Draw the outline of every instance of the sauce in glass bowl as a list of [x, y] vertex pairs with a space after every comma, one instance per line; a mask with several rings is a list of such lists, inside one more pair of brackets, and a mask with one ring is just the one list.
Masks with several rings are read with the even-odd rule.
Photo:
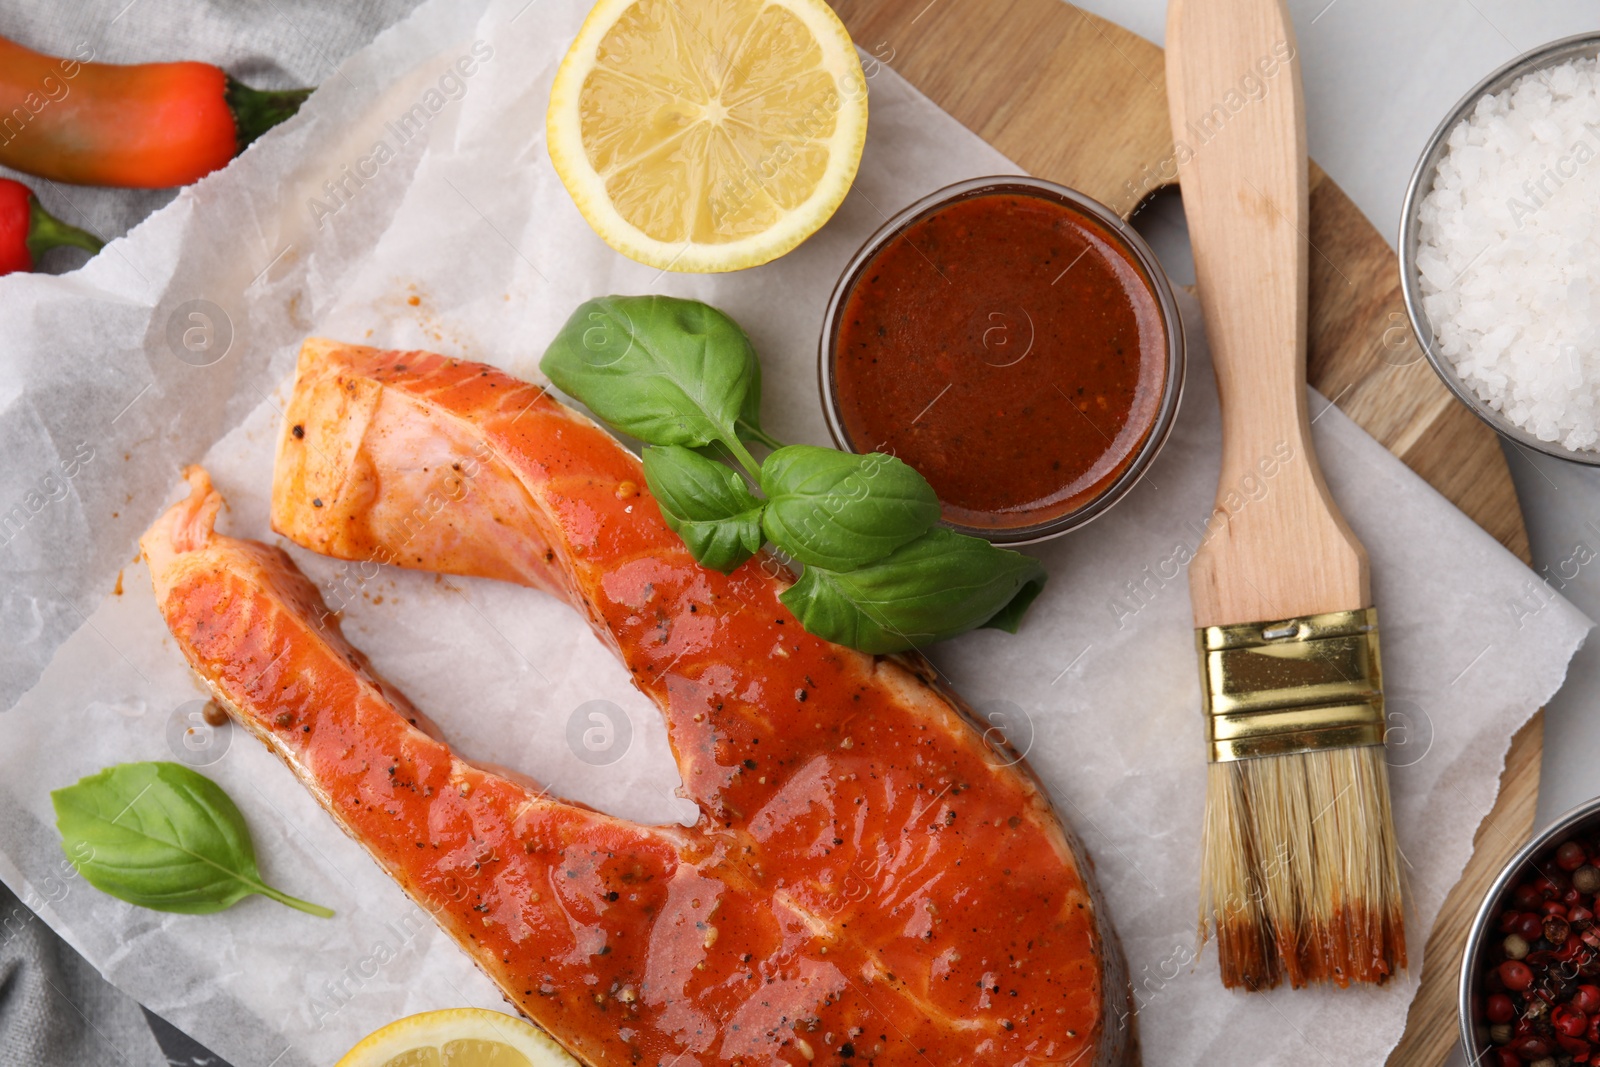
[[958, 529], [1012, 544], [1054, 535], [1093, 517], [1138, 479], [1170, 428], [1183, 378], [1181, 329], [1164, 276], [1138, 235], [1096, 203], [1060, 187], [1030, 179], [982, 179], [933, 194], [884, 228], [857, 256], [834, 294], [822, 343], [823, 388], [833, 434], [847, 449], [891, 452], [924, 474], [940, 497], [945, 521]]

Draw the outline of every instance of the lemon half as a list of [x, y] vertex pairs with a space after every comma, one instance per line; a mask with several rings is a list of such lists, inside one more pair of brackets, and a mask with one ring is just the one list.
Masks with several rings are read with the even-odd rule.
[[581, 1067], [575, 1060], [546, 1035], [518, 1017], [484, 1009], [462, 1008], [427, 1012], [403, 1018], [368, 1035], [339, 1061], [336, 1067]]
[[861, 155], [867, 123], [867, 89], [861, 65], [845, 27], [824, 0], [598, 0], [557, 72], [547, 115], [547, 145], [556, 170], [586, 220], [606, 242], [624, 255], [662, 269], [689, 272], [727, 271], [763, 264], [795, 247], [830, 218], [850, 189]]

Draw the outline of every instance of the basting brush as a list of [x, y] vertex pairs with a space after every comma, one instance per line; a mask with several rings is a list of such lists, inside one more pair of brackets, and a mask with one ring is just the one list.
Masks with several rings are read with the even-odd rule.
[[1384, 716], [1377, 629], [1366, 553], [1331, 499], [1312, 446], [1305, 380], [1309, 211], [1303, 98], [1293, 28], [1281, 0], [1172, 0], [1167, 20], [1167, 83], [1179, 176], [1222, 411], [1223, 457], [1216, 508], [1189, 570], [1210, 761], [1203, 838], [1200, 937], [1215, 936], [1224, 985], [1252, 989], [1317, 982], [1381, 983], [1406, 965], [1401, 892], [1383, 742]]

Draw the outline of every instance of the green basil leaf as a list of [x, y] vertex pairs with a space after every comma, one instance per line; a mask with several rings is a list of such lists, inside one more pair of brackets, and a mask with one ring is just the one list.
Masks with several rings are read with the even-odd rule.
[[555, 385], [590, 408], [601, 421], [648, 444], [702, 446], [719, 439], [737, 445], [735, 426], [742, 414], [748, 419], [759, 407], [759, 363], [748, 338], [731, 318], [714, 308], [696, 301], [660, 296], [610, 297], [588, 300], [574, 312], [542, 357], [540, 367]]
[[760, 416], [762, 381], [762, 373], [759, 358], [752, 355], [747, 389], [739, 414], [739, 421], [760, 433]]
[[928, 531], [940, 518], [940, 505], [930, 484], [908, 464], [883, 452], [860, 455], [807, 445], [792, 445], [775, 450], [761, 465], [761, 487], [769, 502], [763, 522], [766, 534], [778, 547], [803, 564], [845, 572], [882, 558]]
[[1018, 631], [1023, 617], [1036, 598], [1043, 591], [1044, 581], [1041, 577], [1039, 581], [1027, 583], [1002, 609], [982, 624], [980, 628], [991, 628], [1014, 634]]
[[1005, 628], [1013, 628], [1047, 577], [1040, 561], [940, 527], [932, 530], [876, 562], [842, 573], [808, 565], [798, 582], [779, 597], [809, 633], [873, 654], [902, 651], [952, 637], [994, 620]]
[[764, 540], [761, 519], [764, 503], [751, 493], [737, 471], [679, 445], [646, 447], [643, 454], [643, 465], [648, 486], [668, 526], [679, 535], [701, 565], [728, 574], [759, 550]]
[[189, 768], [169, 761], [118, 764], [51, 794], [64, 851], [86, 880], [100, 890], [132, 904], [161, 911], [196, 914], [223, 910], [255, 892], [313, 915], [332, 917], [332, 910], [291, 897], [262, 883], [248, 829], [238, 808], [216, 783]]

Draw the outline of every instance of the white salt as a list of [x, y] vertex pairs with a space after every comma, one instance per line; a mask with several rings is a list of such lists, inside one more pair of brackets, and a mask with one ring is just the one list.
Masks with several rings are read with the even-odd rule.
[[1420, 206], [1417, 260], [1424, 310], [1434, 329], [1434, 346], [1476, 396], [1542, 441], [1559, 442], [1569, 450], [1600, 450], [1600, 322], [1592, 299], [1600, 268], [1600, 60], [1580, 59], [1523, 76], [1501, 93], [1485, 96], [1448, 135], [1431, 191]]

